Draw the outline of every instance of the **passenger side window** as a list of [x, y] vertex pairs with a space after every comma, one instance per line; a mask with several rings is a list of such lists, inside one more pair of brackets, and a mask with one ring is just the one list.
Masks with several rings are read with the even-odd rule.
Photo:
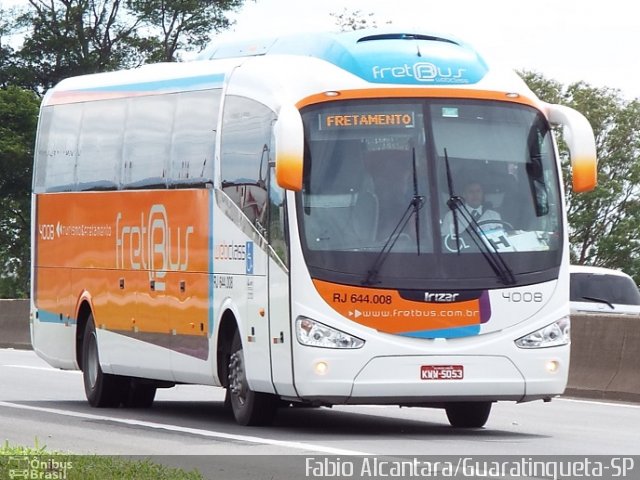
[[216, 132], [221, 93], [220, 89], [112, 99], [56, 105], [44, 107], [41, 115], [35, 157], [34, 193], [64, 191], [183, 187], [201, 186], [213, 183]]
[[285, 199], [285, 190], [277, 184], [275, 176], [275, 169], [270, 169], [269, 192], [269, 236], [268, 240], [274, 252], [287, 268], [288, 266], [288, 256], [287, 229]]
[[185, 92], [178, 95], [176, 108], [171, 151], [170, 172], [170, 184], [174, 186], [213, 183], [214, 160], [217, 120], [219, 108], [221, 90]]
[[171, 139], [175, 101], [175, 95], [159, 95], [154, 96], [131, 98], [130, 103], [125, 137], [124, 160], [122, 178], [122, 188], [159, 187], [166, 187], [167, 181], [167, 172], [171, 147]]
[[[44, 109], [37, 150], [35, 187], [36, 193], [43, 191], [51, 192], [64, 191], [71, 191], [75, 189], [76, 177], [76, 163], [78, 155], [78, 136], [83, 114], [83, 103], [50, 106]], [[57, 125], [56, 129], [49, 128], [50, 125]]]
[[261, 233], [265, 234], [266, 225], [267, 191], [267, 176], [269, 169], [269, 156], [272, 126], [275, 119], [275, 113], [264, 105], [244, 97], [229, 96], [225, 103], [222, 125], [221, 156], [221, 171], [222, 189], [236, 204]]
[[122, 144], [124, 132], [127, 105], [124, 99], [108, 101], [95, 102], [91, 108], [85, 108], [78, 147], [77, 174], [77, 190], [118, 189], [120, 170], [122, 158]]

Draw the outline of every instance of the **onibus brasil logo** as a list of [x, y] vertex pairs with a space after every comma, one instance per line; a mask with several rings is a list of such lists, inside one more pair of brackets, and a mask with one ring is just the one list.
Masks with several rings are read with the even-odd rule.
[[73, 467], [73, 462], [66, 460], [59, 460], [54, 457], [47, 458], [43, 457], [17, 456], [8, 456], [8, 472], [10, 480], [18, 479], [41, 480], [66, 480], [70, 471]]

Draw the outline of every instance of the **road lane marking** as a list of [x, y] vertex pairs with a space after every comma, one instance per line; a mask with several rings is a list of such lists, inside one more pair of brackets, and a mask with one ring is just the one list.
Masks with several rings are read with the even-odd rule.
[[83, 373], [78, 370], [66, 370], [50, 367], [32, 366], [26, 365], [0, 365], [0, 367], [18, 368], [38, 370], [56, 372], [60, 372], [78, 374]]
[[636, 409], [640, 409], [640, 405], [636, 404], [628, 403], [620, 403], [608, 402], [600, 400], [579, 399], [569, 398], [560, 398], [555, 400], [568, 402], [589, 404], [603, 406], [620, 407]]
[[210, 438], [232, 440], [265, 445], [277, 446], [332, 455], [352, 455], [357, 456], [374, 455], [370, 453], [330, 447], [321, 445], [272, 439], [254, 436], [233, 434], [160, 423], [90, 414], [59, 409], [17, 404], [10, 402], [0, 401], [0, 407], [10, 408], [40, 412], [97, 421], [101, 421], [124, 424], [131, 426], [143, 427], [173, 432], [190, 434]]

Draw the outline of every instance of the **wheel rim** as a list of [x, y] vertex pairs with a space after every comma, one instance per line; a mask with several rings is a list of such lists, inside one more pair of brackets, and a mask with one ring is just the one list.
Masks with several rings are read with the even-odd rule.
[[239, 350], [231, 355], [229, 365], [229, 388], [232, 395], [237, 401], [239, 405], [243, 406], [246, 402], [246, 397], [248, 389], [248, 386], [244, 369], [244, 359], [242, 350]]

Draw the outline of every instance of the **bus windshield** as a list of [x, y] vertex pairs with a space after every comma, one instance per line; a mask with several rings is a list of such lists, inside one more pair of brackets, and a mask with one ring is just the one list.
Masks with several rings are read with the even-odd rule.
[[312, 277], [345, 284], [401, 288], [481, 288], [505, 286], [505, 278], [492, 264], [499, 260], [502, 272], [507, 270], [510, 286], [548, 280], [556, 277], [562, 253], [561, 195], [550, 127], [543, 116], [534, 108], [514, 103], [459, 99], [395, 99], [391, 100], [352, 100], [311, 106], [302, 111], [305, 130], [305, 167], [302, 191], [297, 194], [298, 220], [304, 254]]

